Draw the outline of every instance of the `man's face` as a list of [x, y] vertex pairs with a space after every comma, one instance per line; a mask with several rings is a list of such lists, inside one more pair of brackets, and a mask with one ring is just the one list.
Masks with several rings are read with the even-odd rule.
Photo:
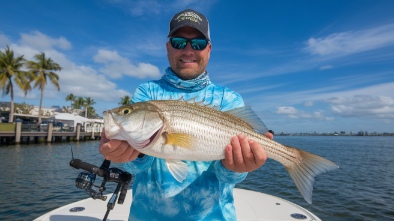
[[[208, 46], [203, 50], [194, 50], [191, 46], [189, 41], [184, 49], [176, 49], [172, 47], [170, 42], [167, 42], [166, 46], [167, 50], [167, 54], [168, 58], [172, 71], [176, 74], [182, 79], [186, 80], [193, 79], [197, 77], [205, 71], [208, 63], [212, 46], [209, 42]], [[198, 30], [191, 27], [183, 27], [175, 32], [171, 37], [181, 37], [190, 39], [195, 38], [205, 38]]]

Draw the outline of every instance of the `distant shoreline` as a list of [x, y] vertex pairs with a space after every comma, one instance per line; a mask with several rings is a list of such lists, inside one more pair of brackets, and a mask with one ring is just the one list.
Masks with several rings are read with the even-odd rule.
[[394, 136], [394, 133], [384, 133], [362, 134], [364, 135], [356, 134], [329, 134], [324, 133], [320, 134], [308, 133], [281, 133], [279, 134], [275, 134], [275, 136], [339, 136], [343, 137], [358, 136], [386, 136], [384, 137], [390, 136]]

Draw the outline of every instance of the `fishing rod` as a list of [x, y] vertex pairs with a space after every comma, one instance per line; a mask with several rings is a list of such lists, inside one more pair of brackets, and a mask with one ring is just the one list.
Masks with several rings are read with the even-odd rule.
[[[100, 199], [104, 201], [107, 199], [107, 196], [103, 196], [103, 193], [106, 189], [105, 184], [108, 182], [113, 182], [118, 183], [112, 195], [107, 204], [107, 210], [105, 215], [102, 221], [106, 221], [110, 211], [113, 210], [117, 200], [117, 204], [123, 204], [127, 193], [128, 186], [131, 181], [132, 177], [130, 173], [124, 171], [118, 168], [110, 168], [111, 161], [105, 159], [100, 167], [90, 164], [79, 159], [72, 158], [70, 162], [70, 166], [78, 169], [82, 169], [88, 172], [81, 172], [76, 179], [76, 187], [85, 190], [90, 197], [94, 199]], [[104, 178], [100, 186], [94, 185], [96, 179], [96, 175]]]

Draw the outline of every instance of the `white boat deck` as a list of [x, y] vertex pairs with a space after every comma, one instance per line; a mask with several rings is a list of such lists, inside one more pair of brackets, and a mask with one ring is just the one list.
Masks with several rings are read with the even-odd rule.
[[[298, 220], [311, 221], [321, 221], [319, 218], [307, 210], [297, 205], [283, 199], [266, 194], [242, 189], [234, 189], [234, 196], [235, 204], [237, 215], [237, 220], [242, 221], [294, 221]], [[107, 209], [107, 202], [112, 194], [108, 194], [107, 201], [98, 200], [94, 200], [90, 198], [83, 200], [61, 207], [39, 217], [34, 221], [95, 221], [102, 220]], [[123, 205], [116, 204], [114, 208], [109, 214], [107, 221], [123, 221], [128, 219], [130, 205], [131, 203], [131, 190], [129, 190]], [[74, 208], [85, 208], [79, 212], [70, 212]]]

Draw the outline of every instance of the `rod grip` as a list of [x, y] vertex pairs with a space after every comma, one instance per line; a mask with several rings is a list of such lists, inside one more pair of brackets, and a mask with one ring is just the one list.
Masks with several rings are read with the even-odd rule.
[[78, 169], [82, 169], [87, 171], [91, 173], [97, 174], [97, 175], [102, 177], [104, 176], [106, 172], [103, 170], [94, 165], [87, 163], [79, 159], [72, 159], [70, 162], [70, 166], [75, 168]]

